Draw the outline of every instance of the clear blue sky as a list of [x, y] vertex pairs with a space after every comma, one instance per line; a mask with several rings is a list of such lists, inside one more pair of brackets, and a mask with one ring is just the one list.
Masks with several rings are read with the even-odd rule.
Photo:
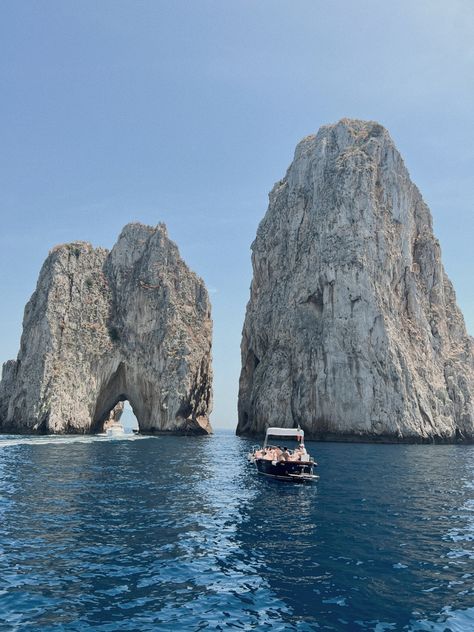
[[470, 0], [389, 1], [371, 0], [145, 0], [2, 0], [0, 8], [0, 161], [0, 291], [0, 361], [17, 355], [24, 305], [33, 291], [41, 264], [53, 244], [79, 239], [111, 248], [124, 224], [135, 219], [153, 225], [163, 220], [189, 266], [203, 277], [212, 295], [214, 325], [215, 427], [235, 427], [241, 331], [251, 278], [250, 245], [266, 209], [268, 190], [284, 174], [300, 138], [344, 116], [378, 120], [389, 130], [432, 211], [446, 269], [453, 282], [470, 331], [474, 334], [474, 168], [474, 3]]

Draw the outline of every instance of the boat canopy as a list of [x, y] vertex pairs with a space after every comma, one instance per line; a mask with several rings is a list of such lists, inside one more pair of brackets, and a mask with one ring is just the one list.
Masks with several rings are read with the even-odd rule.
[[304, 431], [299, 428], [287, 428], [273, 427], [269, 427], [266, 431], [267, 436], [273, 435], [272, 436], [304, 436]]
[[289, 428], [273, 427], [269, 427], [266, 431], [265, 441], [264, 446], [266, 446], [269, 437], [271, 436], [294, 437], [298, 440], [304, 441], [304, 431], [300, 428]]

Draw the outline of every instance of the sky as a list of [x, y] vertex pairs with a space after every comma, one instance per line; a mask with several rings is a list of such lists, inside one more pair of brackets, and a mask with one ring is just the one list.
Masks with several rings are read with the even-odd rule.
[[134, 220], [153, 225], [164, 220], [186, 263], [206, 281], [213, 307], [214, 427], [235, 428], [241, 333], [251, 278], [250, 246], [267, 207], [269, 189], [284, 175], [299, 139], [343, 117], [377, 120], [388, 129], [433, 214], [435, 233], [441, 244], [445, 268], [453, 283], [470, 333], [474, 335], [474, 114], [474, 3], [470, 0], [386, 0], [93, 0], [2, 0], [0, 8], [0, 297], [0, 362], [17, 356], [24, 306], [34, 289], [41, 264], [54, 244], [80, 239], [111, 248], [124, 224]]

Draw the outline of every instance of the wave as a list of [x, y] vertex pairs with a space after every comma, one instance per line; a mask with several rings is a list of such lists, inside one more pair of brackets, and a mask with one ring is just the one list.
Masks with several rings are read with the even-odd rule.
[[105, 435], [69, 435], [65, 436], [51, 435], [44, 435], [40, 436], [32, 435], [4, 435], [0, 441], [0, 448], [5, 448], [20, 445], [43, 445], [58, 444], [62, 445], [76, 443], [112, 442], [129, 441], [134, 441], [146, 439], [157, 439], [157, 436], [139, 435], [131, 433], [126, 433], [122, 436], [118, 437], [109, 437]]

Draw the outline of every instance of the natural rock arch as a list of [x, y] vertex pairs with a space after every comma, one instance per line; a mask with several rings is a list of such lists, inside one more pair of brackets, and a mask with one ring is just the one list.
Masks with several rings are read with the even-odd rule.
[[92, 418], [91, 432], [97, 433], [102, 431], [104, 425], [111, 417], [119, 419], [123, 409], [123, 402], [128, 401], [132, 408], [138, 424], [139, 429], [146, 428], [145, 417], [145, 412], [143, 406], [139, 406], [139, 401], [129, 394], [131, 392], [127, 385], [125, 364], [121, 362], [116, 370], [111, 376], [109, 380], [105, 382], [98, 394], [95, 409]]
[[41, 270], [36, 290], [25, 309], [24, 326], [18, 360], [5, 363], [0, 388], [0, 430], [22, 432], [98, 432], [116, 403], [129, 399], [142, 432], [210, 432], [209, 415], [212, 403], [211, 337], [212, 325], [208, 295], [202, 280], [188, 269], [162, 223], [154, 228], [138, 224], [129, 224], [123, 230], [111, 252], [80, 242], [58, 246], [51, 251]]

